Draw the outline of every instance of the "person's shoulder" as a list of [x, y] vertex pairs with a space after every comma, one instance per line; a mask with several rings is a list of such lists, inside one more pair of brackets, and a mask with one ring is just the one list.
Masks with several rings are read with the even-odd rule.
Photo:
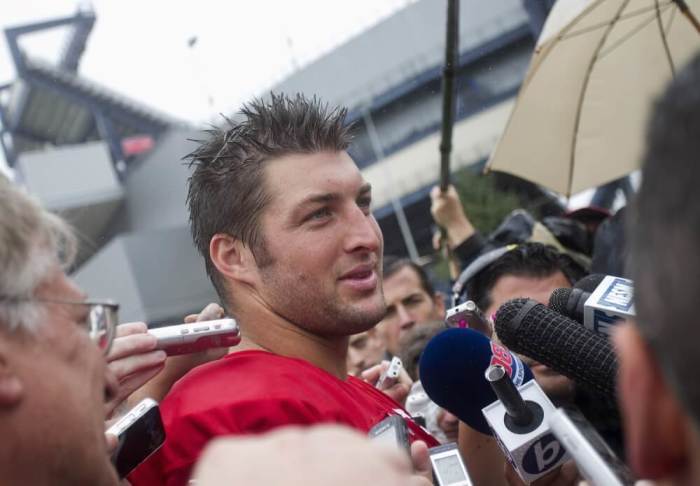
[[216, 361], [197, 367], [182, 378], [172, 389], [167, 399], [181, 403], [202, 403], [202, 398], [215, 397], [218, 403], [229, 401], [241, 402], [263, 398], [270, 399], [303, 399], [310, 391], [327, 385], [328, 380], [324, 372], [306, 361], [282, 356], [259, 350], [247, 350], [232, 353]]
[[226, 433], [241, 433], [262, 432], [286, 424], [306, 425], [324, 421], [332, 421], [344, 409], [342, 405], [348, 398], [341, 381], [324, 371], [303, 360], [285, 357], [262, 351], [242, 351], [227, 356], [217, 361], [197, 368], [180, 380], [163, 401], [161, 409], [164, 422], [169, 429], [182, 436], [202, 435], [211, 436]]

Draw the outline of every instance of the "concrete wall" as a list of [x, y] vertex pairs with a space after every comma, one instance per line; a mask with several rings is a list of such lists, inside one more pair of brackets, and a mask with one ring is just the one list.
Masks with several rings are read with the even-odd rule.
[[38, 197], [46, 208], [56, 211], [87, 206], [107, 200], [120, 199], [124, 193], [113, 169], [107, 145], [102, 141], [70, 146], [65, 146], [22, 154], [18, 159], [18, 168], [29, 191]]
[[28, 190], [38, 198], [46, 208], [58, 213], [70, 222], [76, 229], [81, 241], [81, 247], [78, 257], [79, 262], [90, 256], [106, 242], [105, 234], [124, 200], [124, 192], [113, 168], [107, 145], [103, 142], [99, 141], [76, 145], [70, 145], [33, 152], [22, 153], [18, 158], [18, 169]]
[[187, 314], [199, 311], [209, 302], [219, 300], [205, 273], [203, 261], [192, 245], [188, 227], [182, 226], [117, 236], [71, 276], [90, 295], [112, 298], [121, 304], [120, 317], [122, 321], [145, 321], [150, 324], [177, 323]]
[[182, 158], [193, 150], [195, 144], [187, 139], [201, 138], [202, 133], [194, 130], [173, 130], [160, 138], [154, 150], [148, 154], [139, 165], [130, 171], [124, 184], [125, 198], [125, 206], [119, 222], [121, 231], [133, 232], [186, 225], [189, 218], [186, 208], [186, 183], [190, 173]]
[[[321, 58], [293, 74], [272, 89], [276, 91], [314, 93], [333, 104], [342, 104], [353, 109], [435, 66], [441, 65], [444, 59], [444, 50], [446, 19], [446, 2], [442, 0], [421, 0], [410, 5], [366, 31], [359, 34]], [[461, 0], [460, 5], [460, 52], [470, 50], [512, 29], [528, 23], [528, 17], [519, 0]]]

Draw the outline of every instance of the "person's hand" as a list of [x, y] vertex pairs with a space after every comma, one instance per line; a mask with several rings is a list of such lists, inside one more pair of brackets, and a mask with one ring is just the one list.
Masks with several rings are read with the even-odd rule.
[[418, 440], [412, 443], [410, 447], [410, 452], [413, 469], [415, 475], [424, 479], [430, 484], [432, 485], [434, 480], [433, 476], [432, 465], [430, 459], [428, 447], [425, 442]]
[[[118, 444], [118, 438], [116, 435], [109, 433], [105, 433], [105, 438], [107, 454], [111, 456], [117, 448]], [[115, 421], [108, 421], [105, 425], [106, 428], [110, 427]]]
[[[166, 369], [164, 373], [169, 374], [176, 380], [183, 376], [190, 370], [200, 365], [220, 358], [228, 354], [230, 348], [224, 347], [212, 348], [200, 352], [171, 357], [166, 361]], [[198, 314], [191, 314], [185, 317], [184, 322], [189, 323], [199, 322], [224, 318], [225, 314], [224, 309], [219, 305], [215, 303], [210, 303]]]
[[[168, 357], [162, 372], [132, 394], [128, 402], [133, 406], [144, 398], [149, 397], [159, 402], [165, 397], [174, 383], [192, 369], [200, 365], [220, 358], [228, 353], [229, 348], [211, 348], [200, 352]], [[185, 317], [184, 322], [191, 323], [224, 318], [224, 309], [216, 303], [210, 303], [198, 314], [192, 314]]]
[[355, 486], [363, 484], [380, 484], [388, 486], [428, 486], [432, 484], [426, 478], [413, 473], [408, 457], [397, 450], [382, 444], [372, 442], [355, 431], [339, 426], [323, 425], [303, 429], [290, 427], [259, 436], [232, 438], [219, 438], [209, 443], [197, 464], [191, 483], [200, 486], [218, 486], [228, 484], [263, 484], [271, 486], [324, 486], [331, 484], [338, 486]]
[[[108, 456], [111, 456], [117, 448], [119, 444], [119, 440], [118, 440], [117, 436], [113, 435], [114, 434], [105, 433], [105, 438], [107, 446], [107, 452]], [[123, 479], [117, 484], [120, 486], [131, 486], [131, 483], [127, 479]]]
[[[431, 199], [431, 213], [435, 222], [440, 226], [446, 229], [449, 246], [453, 248], [457, 246], [475, 233], [473, 226], [465, 214], [459, 197], [454, 187], [450, 185], [445, 193], [441, 191], [439, 186], [435, 186], [431, 191], [430, 195]], [[435, 246], [436, 242], [434, 239], [433, 243]]]
[[106, 417], [111, 417], [116, 409], [136, 390], [141, 387], [162, 370], [165, 364], [166, 356], [165, 352], [155, 349], [157, 342], [155, 337], [147, 333], [147, 326], [142, 321], [118, 325], [116, 329], [116, 335], [111, 349], [106, 358], [110, 371], [115, 375], [119, 385], [117, 393], [106, 405]]
[[[395, 401], [403, 406], [411, 388], [413, 381], [403, 367], [401, 367], [397, 381], [390, 386], [380, 390]], [[374, 387], [381, 375], [389, 368], [390, 362], [385, 360], [380, 363], [371, 367], [361, 373], [361, 378]]]
[[458, 439], [459, 419], [450, 412], [442, 408], [439, 408], [436, 417], [437, 426], [443, 431], [448, 442], [456, 442]]
[[[544, 476], [531, 483], [530, 486], [579, 486], [580, 476], [578, 470], [574, 461], [570, 460], [555, 469]], [[506, 461], [504, 474], [506, 481], [509, 486], [526, 486], [526, 482], [525, 484], [510, 464]]]

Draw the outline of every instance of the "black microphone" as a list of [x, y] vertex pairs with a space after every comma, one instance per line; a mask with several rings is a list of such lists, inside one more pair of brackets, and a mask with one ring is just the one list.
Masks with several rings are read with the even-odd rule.
[[[616, 325], [622, 320], [635, 316], [633, 293], [633, 281], [619, 277], [603, 275], [601, 282], [590, 293], [580, 288], [566, 289], [556, 289], [551, 295], [549, 301], [549, 307], [559, 313], [577, 321], [587, 328], [601, 334], [610, 335]], [[598, 279], [597, 275], [588, 282], [593, 283]]]
[[573, 288], [582, 290], [583, 291], [591, 293], [596, 289], [606, 276], [607, 275], [598, 273], [594, 274], [591, 274], [584, 277], [579, 280], [574, 284]]
[[576, 321], [580, 324], [583, 324], [584, 318], [584, 304], [592, 293], [575, 288], [558, 288], [553, 291], [548, 302], [548, 307], [558, 313], [568, 317]]
[[503, 344], [513, 351], [527, 356], [559, 372], [585, 386], [608, 397], [614, 398], [616, 394], [617, 359], [612, 346], [606, 338], [555, 312], [542, 304], [530, 299], [513, 299], [502, 305], [497, 312], [495, 320], [496, 333]]
[[555, 290], [551, 295], [549, 300], [548, 307], [561, 314], [571, 318], [583, 324], [584, 320], [584, 305], [587, 299], [603, 280], [606, 275], [602, 274], [591, 274], [577, 281], [573, 288], [560, 288]]

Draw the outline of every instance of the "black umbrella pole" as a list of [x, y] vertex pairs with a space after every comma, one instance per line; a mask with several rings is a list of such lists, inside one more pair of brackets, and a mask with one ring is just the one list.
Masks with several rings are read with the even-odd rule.
[[685, 0], [672, 0], [695, 28], [700, 35], [700, 23], [690, 10]]
[[452, 148], [452, 136], [455, 113], [454, 78], [458, 60], [459, 47], [459, 0], [447, 0], [447, 18], [445, 62], [442, 81], [443, 100], [441, 140], [440, 147], [441, 160], [440, 183], [441, 192], [446, 192], [449, 185], [450, 167], [450, 159]]
[[[443, 97], [442, 124], [440, 150], [441, 157], [440, 178], [440, 189], [443, 194], [447, 191], [450, 181], [450, 159], [452, 148], [452, 136], [455, 114], [454, 80], [458, 62], [459, 48], [459, 0], [447, 0], [447, 11], [445, 57], [445, 62], [443, 70], [442, 85]], [[440, 227], [440, 236], [445, 258], [447, 262], [451, 277], [455, 279], [460, 271], [453, 264], [449, 247], [446, 229]]]

